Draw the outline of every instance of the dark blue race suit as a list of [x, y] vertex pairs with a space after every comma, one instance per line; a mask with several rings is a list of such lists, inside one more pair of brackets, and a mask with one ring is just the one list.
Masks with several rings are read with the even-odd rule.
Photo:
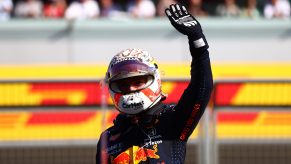
[[158, 113], [157, 122], [150, 128], [139, 124], [133, 123], [126, 117], [121, 114], [120, 113], [114, 125], [102, 133], [97, 146], [96, 163], [150, 163], [155, 164], [159, 163], [172, 164], [184, 163], [186, 152], [186, 146], [188, 138], [196, 127], [199, 121], [202, 116], [209, 101], [213, 85], [212, 73], [210, 63], [209, 53], [207, 49], [208, 47], [200, 49], [190, 48], [192, 58], [191, 69], [191, 79], [189, 84], [176, 105], [161, 105], [162, 110]]

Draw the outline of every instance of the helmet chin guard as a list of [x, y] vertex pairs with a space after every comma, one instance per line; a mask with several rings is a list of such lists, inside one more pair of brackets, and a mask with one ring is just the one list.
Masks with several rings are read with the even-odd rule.
[[146, 95], [141, 92], [136, 92], [129, 94], [125, 95], [121, 95], [118, 101], [118, 97], [116, 102], [119, 102], [119, 104], [115, 104], [116, 108], [121, 112], [126, 114], [133, 115], [141, 113], [152, 107], [154, 105], [161, 99], [161, 96], [157, 97], [154, 101], [151, 101]]
[[[127, 49], [121, 52], [114, 56], [109, 65], [106, 75], [105, 79], [109, 87], [110, 95], [116, 108], [121, 112], [126, 114], [133, 115], [138, 114], [147, 110], [153, 106], [162, 99], [161, 85], [161, 81], [159, 71], [155, 63], [153, 58], [148, 54], [148, 52], [143, 50], [134, 48], [135, 49]], [[151, 77], [150, 79], [151, 81], [143, 88], [134, 92], [126, 93], [119, 92], [115, 87], [119, 80], [127, 78], [133, 78], [137, 76], [144, 76], [147, 75]]]

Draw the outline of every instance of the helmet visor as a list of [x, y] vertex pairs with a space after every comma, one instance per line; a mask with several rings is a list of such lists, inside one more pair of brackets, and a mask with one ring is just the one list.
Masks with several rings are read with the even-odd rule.
[[117, 93], [126, 94], [139, 91], [144, 89], [148, 87], [152, 84], [154, 80], [154, 76], [152, 75], [142, 75], [140, 76], [135, 76], [122, 79], [116, 80], [110, 83], [109, 84], [110, 89], [114, 92]]
[[107, 82], [111, 83], [114, 81], [127, 78], [136, 76], [149, 75], [154, 75], [155, 67], [151, 67], [137, 60], [126, 60], [128, 61], [123, 61], [114, 65], [111, 69], [109, 73], [110, 76], [109, 77], [107, 80]]

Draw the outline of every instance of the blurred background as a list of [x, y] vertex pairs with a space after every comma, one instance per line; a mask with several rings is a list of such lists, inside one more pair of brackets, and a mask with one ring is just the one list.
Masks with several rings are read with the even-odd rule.
[[[162, 89], [168, 96], [164, 103], [176, 103], [188, 83], [191, 57], [188, 48], [187, 38], [176, 32], [164, 16], [164, 8], [177, 1], [171, 0], [21, 0], [0, 0], [0, 164], [93, 164], [95, 160], [96, 146], [100, 133], [110, 126], [118, 113], [114, 110], [107, 88], [100, 84], [111, 58], [119, 51], [132, 47], [146, 49], [158, 61], [163, 80]], [[291, 164], [291, 34], [290, 1], [286, 0], [189, 0], [179, 2], [185, 5], [191, 13], [195, 15], [202, 25], [210, 46], [210, 52], [215, 86], [211, 100], [198, 127], [189, 139], [186, 163], [197, 164]]]

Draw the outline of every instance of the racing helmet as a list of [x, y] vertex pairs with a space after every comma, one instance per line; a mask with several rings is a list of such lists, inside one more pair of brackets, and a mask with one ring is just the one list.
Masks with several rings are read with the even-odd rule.
[[[121, 112], [126, 114], [133, 115], [141, 113], [149, 109], [160, 101], [163, 97], [161, 90], [161, 80], [158, 68], [153, 57], [149, 55], [147, 51], [141, 49], [133, 48], [131, 49], [127, 49], [120, 52], [112, 58], [107, 70], [105, 80], [109, 88], [109, 92], [113, 102], [116, 108]], [[125, 91], [122, 87], [124, 87], [122, 81], [129, 79], [135, 79], [138, 78], [145, 80], [144, 85], [136, 90], [129, 91]]]

